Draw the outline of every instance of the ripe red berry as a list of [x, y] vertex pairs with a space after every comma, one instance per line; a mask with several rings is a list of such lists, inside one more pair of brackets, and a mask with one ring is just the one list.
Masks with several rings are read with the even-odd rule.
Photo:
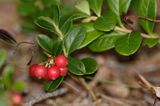
[[55, 60], [55, 65], [61, 68], [63, 68], [67, 66], [68, 62], [68, 61], [67, 57], [63, 55], [60, 55], [56, 57]]
[[62, 76], [66, 76], [68, 71], [66, 67], [64, 68], [60, 68], [60, 75]]
[[53, 66], [49, 68], [48, 71], [48, 76], [50, 80], [54, 80], [58, 78], [60, 75], [60, 71], [58, 67], [57, 66]]
[[13, 96], [12, 99], [13, 104], [18, 105], [23, 104], [23, 99], [21, 95], [17, 94]]
[[47, 73], [45, 77], [43, 79], [47, 81], [50, 80], [48, 74], [48, 70]]
[[35, 67], [35, 69], [34, 73], [35, 77], [40, 78], [38, 79], [44, 78], [47, 74], [47, 68], [46, 67], [42, 65], [39, 65]]
[[35, 64], [32, 64], [29, 68], [29, 75], [33, 77], [34, 75], [35, 77], [34, 71], [35, 73], [35, 68], [39, 65]]

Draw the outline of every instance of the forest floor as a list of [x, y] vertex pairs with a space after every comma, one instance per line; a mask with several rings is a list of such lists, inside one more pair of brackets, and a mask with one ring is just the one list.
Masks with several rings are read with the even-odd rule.
[[[89, 50], [85, 49], [81, 51], [76, 52], [74, 55], [81, 57], [89, 56], [94, 57], [97, 61], [99, 65], [98, 71], [91, 77], [87, 77], [85, 83], [86, 84], [77, 82], [74, 78], [67, 77], [65, 81], [60, 88], [65, 88], [68, 90], [64, 94], [54, 97], [46, 98], [42, 101], [35, 104], [35, 106], [96, 106], [94, 105], [103, 106], [152, 106], [155, 99], [155, 95], [150, 92], [151, 91], [140, 86], [139, 81], [142, 81], [138, 77], [137, 72], [139, 73], [147, 80], [152, 84], [156, 86], [160, 85], [160, 45], [150, 49], [146, 47], [142, 47], [135, 55], [128, 57], [124, 57], [119, 55], [112, 50], [106, 52], [100, 53], [91, 53]], [[25, 90], [26, 95], [24, 97], [26, 102], [33, 101], [35, 97], [39, 97], [40, 95], [44, 96], [47, 94], [43, 90], [41, 83], [32, 80], [28, 78], [27, 74], [28, 70], [28, 66], [26, 64], [30, 58], [30, 45], [25, 45], [20, 48], [19, 52], [13, 56], [10, 56], [10, 61], [16, 65], [16, 75], [15, 80], [23, 80], [27, 86]], [[0, 2], [0, 28], [8, 31], [15, 37], [18, 42], [26, 41], [33, 42], [36, 35], [29, 34], [25, 34], [20, 32], [20, 25], [21, 19], [16, 11], [16, 4], [10, 0], [10, 2]], [[12, 48], [8, 47], [8, 52], [12, 52]], [[160, 106], [160, 102], [157, 101], [156, 106]]]

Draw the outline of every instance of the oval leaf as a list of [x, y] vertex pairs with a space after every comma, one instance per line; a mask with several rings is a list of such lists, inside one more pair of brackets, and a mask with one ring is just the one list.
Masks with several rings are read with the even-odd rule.
[[109, 11], [108, 10], [105, 14], [97, 19], [94, 25], [95, 29], [102, 31], [109, 31], [113, 29], [114, 29], [114, 28], [116, 25], [117, 21], [116, 20], [116, 16], [113, 12]]
[[82, 60], [82, 61], [85, 66], [86, 71], [85, 74], [86, 75], [92, 74], [96, 72], [97, 68], [97, 64], [95, 60], [91, 58], [85, 58], [83, 59]]
[[46, 91], [51, 92], [58, 88], [62, 82], [64, 78], [65, 77], [60, 77], [57, 79], [52, 81], [48, 81], [44, 83], [44, 88]]
[[159, 41], [160, 39], [155, 39], [151, 38], [153, 39], [149, 38], [151, 39], [145, 39], [143, 43], [145, 44], [143, 45], [146, 45], [150, 48], [154, 47]]
[[87, 0], [91, 9], [93, 10], [96, 15], [100, 17], [101, 15], [101, 10], [103, 2], [103, 0]]
[[49, 53], [52, 53], [53, 52], [52, 49], [53, 44], [51, 38], [50, 38], [46, 35], [41, 34], [37, 36], [36, 40], [39, 46], [43, 49]]
[[125, 36], [122, 37], [116, 41], [115, 46], [116, 51], [122, 55], [127, 56], [128, 56], [135, 53], [139, 48], [141, 44], [142, 40], [142, 38], [139, 32], [136, 32], [134, 31], [130, 33]]
[[[154, 20], [156, 19], [157, 11], [157, 0], [139, 0], [138, 5], [137, 3], [138, 7], [137, 9], [138, 15], [145, 17], [147, 17]], [[140, 20], [140, 24], [147, 33], [151, 34], [153, 32], [154, 26], [154, 22], [148, 20], [142, 19]]]
[[75, 6], [78, 10], [88, 15], [90, 15], [90, 10], [88, 2], [85, 0], [79, 0]]
[[67, 54], [69, 54], [75, 50], [79, 48], [80, 44], [81, 45], [85, 38], [85, 29], [82, 27], [78, 26], [77, 28], [77, 26], [73, 28], [67, 35], [65, 39], [65, 45], [67, 50]]
[[76, 58], [70, 57], [69, 56], [69, 61], [68, 68], [69, 72], [70, 72], [76, 75], [84, 75], [86, 71], [85, 68], [84, 64], [83, 63], [83, 62]]
[[109, 32], [111, 33], [107, 33], [101, 36], [90, 44], [89, 47], [89, 49], [95, 52], [100, 52], [111, 49], [112, 48], [115, 46], [115, 41], [124, 35], [126, 35], [124, 33], [116, 32]]
[[41, 16], [40, 18], [39, 16], [35, 22], [36, 24], [42, 28], [49, 30], [52, 32], [56, 32], [55, 31], [58, 27], [58, 26], [55, 21], [48, 17]]

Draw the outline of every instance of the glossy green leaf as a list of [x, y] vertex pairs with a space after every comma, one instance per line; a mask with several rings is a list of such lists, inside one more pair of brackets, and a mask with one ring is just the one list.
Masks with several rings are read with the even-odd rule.
[[77, 2], [75, 6], [78, 10], [88, 15], [92, 14], [90, 13], [89, 2], [88, 4], [87, 0], [81, 0], [77, 1]]
[[121, 18], [120, 18], [123, 12], [126, 13], [127, 12], [131, 2], [131, 0], [107, 0], [108, 6], [111, 12], [112, 11], [116, 16], [116, 20], [117, 18], [118, 25], [123, 26], [122, 21], [121, 23]]
[[73, 74], [77, 75], [81, 75], [85, 74], [86, 70], [85, 71], [85, 67], [82, 61], [76, 58], [71, 57], [67, 58], [69, 59], [68, 69], [70, 73], [71, 72]]
[[116, 16], [113, 12], [109, 11], [107, 11], [104, 15], [98, 18], [95, 23], [94, 26], [97, 30], [104, 31], [109, 31], [113, 30], [116, 25], [117, 21]]
[[41, 34], [37, 36], [36, 40], [39, 46], [46, 51], [50, 53], [51, 53], [54, 51], [52, 50], [53, 42], [51, 38], [50, 38], [46, 35]]
[[87, 32], [86, 35], [85, 39], [84, 40], [79, 48], [79, 49], [85, 47], [86, 46], [95, 40], [103, 34], [105, 33], [101, 32], [100, 32], [96, 30], [92, 30], [94, 31]]
[[67, 52], [67, 54], [69, 54], [75, 50], [79, 48], [79, 47], [82, 43], [85, 38], [85, 29], [83, 27], [79, 26], [75, 26], [67, 35], [65, 39], [65, 44]]
[[97, 69], [97, 65], [96, 60], [95, 60], [91, 58], [85, 58], [83, 59], [82, 60], [82, 61], [84, 65], [86, 70], [85, 75], [87, 75], [95, 73]]
[[3, 65], [7, 57], [7, 52], [6, 51], [2, 49], [1, 51], [0, 49], [0, 67]]
[[103, 0], [87, 0], [91, 9], [93, 10], [91, 11], [94, 11], [96, 15], [100, 17], [101, 15], [101, 10], [103, 2]]
[[9, 66], [5, 67], [5, 68], [2, 75], [3, 81], [5, 85], [6, 86], [10, 88], [12, 88], [13, 81], [12, 77], [13, 79], [13, 67]]
[[89, 47], [89, 49], [95, 52], [100, 52], [105, 51], [111, 49], [115, 47], [115, 43], [117, 39], [118, 39], [124, 35], [124, 33], [116, 32], [110, 32], [108, 33], [107, 33], [101, 36], [90, 44]]
[[39, 16], [35, 22], [39, 27], [49, 30], [52, 32], [55, 32], [57, 30], [58, 26], [55, 21], [48, 17], [41, 16], [40, 18]]
[[145, 39], [143, 43], [145, 44], [143, 45], [146, 45], [150, 48], [154, 47], [159, 41], [160, 39], [154, 39], [148, 38], [150, 39]]
[[58, 79], [51, 81], [46, 81], [44, 84], [44, 89], [49, 92], [51, 92], [58, 88], [62, 82], [64, 78], [65, 77], [59, 77]]
[[125, 36], [122, 37], [116, 41], [115, 46], [116, 51], [122, 55], [127, 56], [128, 56], [135, 53], [139, 48], [141, 44], [142, 40], [142, 38], [139, 32], [136, 32], [134, 31], [130, 33]]
[[120, 14], [124, 13], [128, 13], [127, 12], [130, 6], [132, 0], [120, 0], [119, 5], [120, 10]]
[[[137, 6], [138, 4], [138, 9], [137, 10], [139, 16], [140, 14], [140, 16], [149, 18], [153, 20], [155, 20], [157, 15], [157, 0], [139, 0]], [[154, 27], [154, 22], [148, 20], [142, 19], [140, 20], [140, 24], [147, 33], [152, 34]]]

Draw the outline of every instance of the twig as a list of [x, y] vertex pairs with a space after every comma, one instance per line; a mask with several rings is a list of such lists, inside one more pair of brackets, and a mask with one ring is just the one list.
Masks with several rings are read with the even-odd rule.
[[72, 89], [78, 93], [80, 93], [80, 90], [75, 87], [69, 83], [65, 81], [63, 81], [64, 84]]
[[56, 97], [64, 94], [69, 90], [66, 88], [62, 88], [60, 89], [50, 93], [41, 94], [38, 96], [34, 98], [31, 98], [30, 101], [27, 102], [23, 105], [26, 106], [32, 106], [37, 103], [51, 97]]
[[88, 85], [85, 80], [86, 79], [80, 78], [79, 79], [79, 80], [81, 83], [89, 93], [94, 101], [95, 101], [97, 106], [99, 106], [97, 100], [96, 96], [93, 91]]
[[115, 98], [113, 98], [103, 94], [100, 94], [101, 97], [111, 102], [113, 102], [123, 106], [132, 106], [119, 100]]
[[[133, 31], [125, 28], [118, 27], [116, 26], [114, 30], [116, 31], [128, 33], [132, 32]], [[145, 38], [159, 38], [159, 36], [151, 36], [147, 34], [141, 33], [141, 36]]]

